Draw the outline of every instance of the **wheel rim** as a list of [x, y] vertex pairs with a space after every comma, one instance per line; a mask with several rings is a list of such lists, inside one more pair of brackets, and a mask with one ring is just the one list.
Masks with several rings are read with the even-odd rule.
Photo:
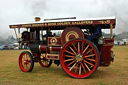
[[39, 62], [42, 67], [49, 67], [51, 65], [52, 61], [51, 60], [46, 58], [46, 54], [41, 54], [40, 57], [40, 61]]
[[97, 68], [99, 64], [98, 54], [97, 54], [98, 52], [94, 49], [96, 49], [92, 44], [92, 43], [87, 40], [87, 41], [83, 39], [76, 39], [72, 40], [65, 44], [63, 48], [62, 49], [60, 56], [61, 65], [65, 72], [71, 76], [77, 78], [86, 78], [90, 76]]
[[22, 52], [19, 58], [19, 65], [22, 71], [27, 72], [31, 69], [32, 62], [29, 55], [27, 53], [23, 52], [23, 54]]

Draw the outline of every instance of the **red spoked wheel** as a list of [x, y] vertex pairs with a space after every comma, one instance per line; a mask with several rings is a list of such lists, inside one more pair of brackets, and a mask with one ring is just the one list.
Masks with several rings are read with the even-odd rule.
[[20, 69], [24, 72], [31, 72], [33, 70], [34, 64], [33, 57], [30, 52], [25, 51], [21, 53], [19, 57], [19, 63]]
[[66, 73], [72, 77], [77, 78], [86, 78], [93, 74], [95, 72], [99, 65], [100, 55], [99, 57], [99, 52], [96, 46], [91, 42], [85, 39], [77, 38], [75, 39], [74, 39], [66, 43], [63, 47], [61, 51], [60, 58], [61, 65], [63, 69]]
[[40, 61], [39, 62], [42, 67], [50, 67], [52, 64], [52, 60], [46, 58], [46, 54], [41, 54], [40, 57]]

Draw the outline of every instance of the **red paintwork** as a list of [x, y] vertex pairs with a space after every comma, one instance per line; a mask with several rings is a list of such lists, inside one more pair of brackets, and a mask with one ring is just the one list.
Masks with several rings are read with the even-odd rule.
[[47, 59], [54, 59], [58, 60], [59, 58], [58, 57], [60, 56], [53, 56], [47, 55]]
[[[59, 37], [48, 37], [48, 46], [61, 46], [61, 38]], [[54, 43], [52, 43], [53, 40], [57, 41]]]
[[61, 50], [61, 46], [49, 46], [41, 45], [40, 44], [39, 49], [42, 54], [42, 50], [44, 52], [57, 51], [59, 52]]
[[46, 51], [44, 52], [48, 51], [48, 48], [47, 50], [48, 46], [40, 44], [39, 49], [39, 50], [42, 54], [42, 51]]
[[56, 51], [60, 52], [61, 50], [61, 46], [50, 46], [52, 47], [48, 47], [48, 49], [52, 49], [49, 51]]
[[[103, 44], [101, 45], [100, 46], [100, 66], [109, 66], [110, 65], [112, 60], [112, 57], [111, 54], [112, 56], [111, 52], [112, 54], [111, 48], [113, 47], [114, 39], [106, 38], [103, 40]], [[40, 49], [39, 47], [40, 51], [40, 52], [44, 51], [47, 52], [45, 51], [49, 52], [52, 51], [56, 51], [60, 52], [61, 50], [61, 46], [48, 46], [40, 45]], [[59, 36], [58, 39], [60, 39]], [[51, 39], [50, 37], [49, 40]], [[62, 42], [57, 42], [60, 43]]]
[[32, 54], [34, 58], [34, 62], [38, 62], [40, 59], [40, 54], [34, 53], [32, 53]]
[[111, 48], [112, 48], [114, 44], [112, 43], [114, 43], [114, 39], [111, 39], [107, 38], [103, 40], [103, 43], [104, 44], [100, 45], [100, 50], [101, 48], [100, 52], [101, 56], [100, 54], [100, 66], [109, 66], [111, 64], [112, 58], [112, 53]]

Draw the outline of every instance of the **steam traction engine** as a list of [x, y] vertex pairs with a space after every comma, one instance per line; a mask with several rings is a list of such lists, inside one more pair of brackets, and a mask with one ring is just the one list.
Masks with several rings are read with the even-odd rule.
[[[111, 61], [113, 61], [113, 52], [111, 49], [113, 46], [114, 42], [113, 31], [112, 31], [115, 26], [115, 17], [101, 18], [82, 19], [80, 20], [73, 18], [68, 18], [70, 19], [65, 18], [61, 19], [62, 18], [56, 19], [44, 19], [46, 20], [41, 22], [39, 17], [36, 17], [34, 22], [29, 23], [17, 24], [10, 25], [10, 28], [15, 30], [18, 29], [18, 36], [16, 35], [19, 43], [25, 45], [29, 46], [31, 52], [25, 51], [20, 54], [19, 59], [19, 65], [20, 69], [24, 72], [31, 72], [34, 66], [34, 62], [39, 62], [39, 64], [43, 67], [47, 67], [51, 66], [52, 62], [53, 62], [57, 65], [61, 64], [62, 67], [65, 72], [72, 77], [77, 78], [86, 78], [93, 74], [97, 69], [100, 66], [109, 66]], [[98, 42], [100, 38], [97, 38], [92, 41], [87, 40], [88, 35], [91, 35], [88, 30], [94, 25], [98, 25], [103, 29], [110, 29], [110, 37], [108, 38], [104, 38], [100, 39], [101, 43]], [[59, 36], [52, 32], [56, 31], [57, 30], [61, 30], [62, 32], [61, 36]], [[83, 33], [86, 29], [88, 33]], [[19, 32], [23, 31], [22, 32], [22, 33]]]

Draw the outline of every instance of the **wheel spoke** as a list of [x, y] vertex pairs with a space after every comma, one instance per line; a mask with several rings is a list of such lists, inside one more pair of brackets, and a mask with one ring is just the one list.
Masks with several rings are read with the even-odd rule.
[[70, 68], [70, 71], [75, 67], [76, 63]]
[[84, 54], [87, 49], [88, 49], [89, 45], [84, 49], [83, 54]]
[[79, 75], [81, 75], [81, 65], [80, 63], [79, 71]]
[[86, 63], [84, 63], [87, 69], [90, 71], [90, 69]]
[[44, 60], [43, 65], [45, 65], [45, 61]]
[[48, 62], [46, 59], [46, 62], [45, 60], [47, 66]]
[[24, 58], [25, 61], [25, 55], [24, 55], [21, 57]]
[[41, 62], [46, 62], [43, 60], [41, 60]]
[[80, 52], [80, 43], [78, 41], [78, 52]]
[[47, 65], [47, 61], [45, 61], [45, 65]]
[[26, 60], [28, 60], [28, 55], [26, 53]]
[[65, 62], [70, 61], [75, 59], [68, 59], [63, 61]]
[[31, 63], [31, 60], [28, 60], [29, 63]]
[[92, 51], [94, 49], [90, 49], [86, 54], [86, 55]]
[[30, 69], [29, 68], [26, 63], [26, 69]]
[[22, 60], [23, 63], [24, 59], [23, 56], [21, 60]]
[[49, 61], [47, 59], [47, 64], [49, 64]]
[[76, 52], [70, 47], [69, 47], [75, 55], [76, 55]]
[[82, 45], [81, 52], [83, 51], [84, 43], [82, 41]]
[[46, 61], [46, 65], [48, 65], [48, 61]]
[[84, 58], [95, 56], [95, 54], [91, 54], [91, 55], [84, 56]]
[[84, 67], [83, 63], [81, 63], [82, 67], [83, 68], [85, 73], [86, 73], [85, 67]]
[[76, 61], [72, 61], [72, 62], [67, 65], [69, 66], [75, 62]]
[[27, 64], [30, 66], [28, 67], [31, 67], [31, 63]]
[[78, 65], [78, 63], [76, 66], [75, 73], [77, 73]]
[[85, 59], [92, 61], [96, 61], [94, 59], [87, 58]]
[[25, 59], [24, 55], [22, 58], [25, 60]]
[[70, 52], [66, 50], [64, 51], [70, 54], [75, 55], [75, 54]]
[[93, 64], [87, 61], [83, 60], [84, 62], [90, 64], [88, 65], [95, 66]]
[[23, 61], [22, 65], [24, 68], [25, 65]]
[[67, 57], [74, 58], [74, 56], [66, 55], [64, 56]]
[[26, 54], [23, 56], [25, 56], [25, 60], [27, 60]]
[[43, 65], [46, 65], [46, 61], [42, 62], [45, 64]]
[[30, 68], [32, 66], [29, 64], [27, 64], [28, 68]]
[[24, 70], [25, 69], [25, 65], [23, 65]]
[[42, 53], [40, 59], [43, 59], [43, 56]]
[[77, 49], [75, 45], [74, 44], [73, 42], [72, 44], [76, 51], [77, 51]]

